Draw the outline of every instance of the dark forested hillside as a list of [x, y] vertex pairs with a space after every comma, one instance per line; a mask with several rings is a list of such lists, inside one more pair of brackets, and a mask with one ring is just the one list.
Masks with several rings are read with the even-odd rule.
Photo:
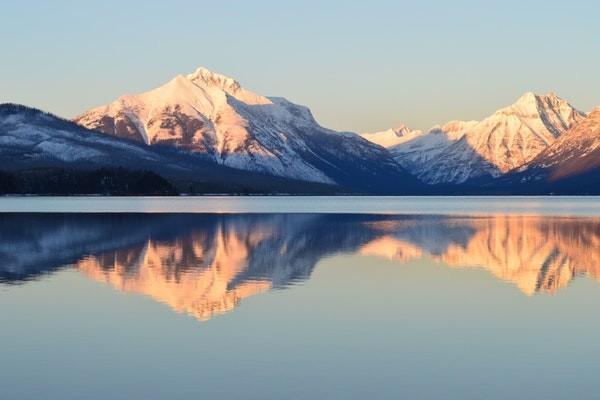
[[90, 195], [94, 194], [107, 195], [178, 195], [176, 188], [162, 177], [150, 171], [134, 171], [121, 168], [110, 169], [106, 168], [91, 170], [61, 169], [39, 169], [23, 171], [0, 172], [0, 194], [27, 194], [50, 195]]

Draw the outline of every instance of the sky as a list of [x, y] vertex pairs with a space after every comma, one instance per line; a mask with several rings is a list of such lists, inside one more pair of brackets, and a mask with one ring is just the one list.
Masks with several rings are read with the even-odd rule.
[[288, 1], [112, 1], [75, 1], [55, 0], [51, 2], [3, 0], [0, 21], [3, 55], [0, 64], [0, 102], [24, 103], [70, 118], [90, 108], [110, 102], [122, 94], [142, 92], [161, 85], [178, 74], [190, 73], [201, 65], [237, 79], [244, 87], [263, 95], [282, 96], [309, 107], [321, 125], [340, 130], [371, 132], [405, 124], [414, 129], [424, 129], [456, 119], [480, 119], [515, 101], [525, 91], [554, 92], [585, 112], [600, 105], [600, 1], [437, 1]]

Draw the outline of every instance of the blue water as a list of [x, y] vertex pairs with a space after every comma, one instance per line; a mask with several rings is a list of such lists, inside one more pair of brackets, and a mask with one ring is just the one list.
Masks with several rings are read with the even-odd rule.
[[572, 196], [512, 196], [508, 197], [496, 196], [441, 196], [437, 197], [427, 196], [396, 197], [392, 196], [320, 196], [316, 197], [300, 196], [260, 196], [246, 197], [224, 196], [207, 196], [205, 197], [19, 197], [0, 197], [0, 212], [99, 212], [196, 213], [299, 213], [376, 213], [399, 214], [504, 214], [578, 215], [595, 216], [600, 215], [600, 197], [596, 196], [581, 197]]
[[[0, 399], [187, 399], [191, 398], [248, 399], [399, 399], [496, 399], [515, 398], [548, 399], [597, 398], [597, 374], [600, 289], [600, 219], [596, 200], [571, 198], [481, 199], [352, 198], [132, 199], [3, 199], [0, 225]], [[67, 213], [34, 212], [52, 210], [71, 211]], [[338, 203], [336, 213], [324, 213]], [[5, 213], [16, 208], [29, 213]]]

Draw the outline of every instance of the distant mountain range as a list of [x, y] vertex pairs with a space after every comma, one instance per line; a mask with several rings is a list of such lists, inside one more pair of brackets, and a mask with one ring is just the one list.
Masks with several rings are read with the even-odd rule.
[[[431, 184], [460, 184], [475, 179], [498, 177], [530, 161], [574, 126], [585, 118], [585, 114], [573, 108], [570, 104], [553, 94], [539, 96], [532, 93], [526, 93], [513, 104], [497, 111], [482, 121], [453, 121], [442, 126], [438, 126], [425, 133], [418, 131], [412, 132], [404, 128], [404, 132], [393, 145], [387, 147], [397, 161], [424, 182]], [[365, 139], [375, 137], [377, 142], [389, 134], [385, 131], [378, 134], [364, 134]]]
[[[144, 174], [149, 193], [170, 192], [158, 179], [165, 179], [180, 193], [392, 194], [437, 194], [600, 193], [600, 154], [598, 148], [598, 109], [588, 116], [554, 94], [540, 95], [526, 93], [512, 105], [501, 109], [481, 121], [453, 121], [424, 132], [402, 126], [382, 132], [359, 134], [334, 131], [320, 126], [307, 108], [278, 97], [265, 97], [246, 90], [234, 79], [200, 68], [191, 74], [178, 76], [159, 88], [141, 94], [123, 96], [112, 103], [83, 113], [71, 122], [35, 109], [13, 104], [0, 104], [0, 191], [11, 194], [17, 186], [20, 193], [36, 192], [53, 194], [54, 189], [38, 184], [40, 180], [77, 181], [80, 171], [110, 170], [111, 183], [120, 173], [115, 168], [127, 170], [120, 185], [106, 186], [107, 174], [94, 174], [99, 183], [88, 186], [87, 191], [113, 194], [135, 185], [129, 180], [142, 177], [130, 171], [145, 171], [157, 175], [151, 179]], [[11, 186], [10, 179], [22, 183]], [[69, 174], [71, 179], [55, 178]], [[82, 193], [78, 186], [71, 193]]]

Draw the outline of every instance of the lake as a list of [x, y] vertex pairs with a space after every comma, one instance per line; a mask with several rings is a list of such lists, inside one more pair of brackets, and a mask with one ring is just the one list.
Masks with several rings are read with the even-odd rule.
[[478, 197], [472, 198], [364, 197], [54, 198], [0, 198], [0, 399], [332, 399], [399, 399], [496, 399], [515, 398], [546, 399], [598, 398], [597, 374], [600, 290], [600, 199], [596, 197]]

